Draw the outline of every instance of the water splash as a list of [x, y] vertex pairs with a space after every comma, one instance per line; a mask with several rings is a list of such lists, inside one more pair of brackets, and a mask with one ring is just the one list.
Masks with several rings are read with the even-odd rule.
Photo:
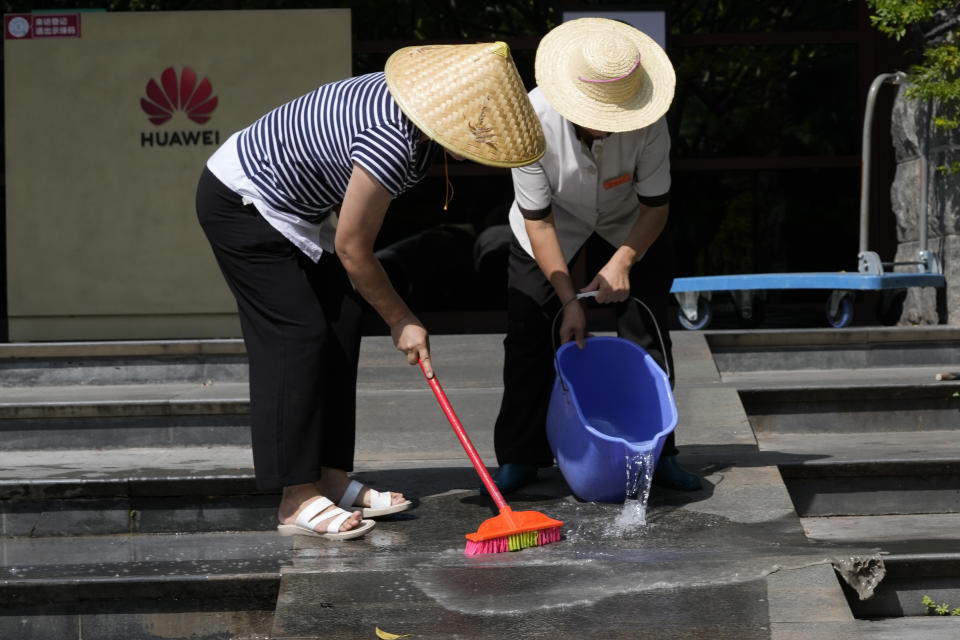
[[615, 520], [613, 525], [615, 532], [621, 535], [632, 532], [645, 530], [647, 523], [647, 509], [652, 481], [654, 466], [654, 457], [652, 452], [632, 453], [628, 450], [625, 463], [626, 476], [625, 499], [623, 508]]

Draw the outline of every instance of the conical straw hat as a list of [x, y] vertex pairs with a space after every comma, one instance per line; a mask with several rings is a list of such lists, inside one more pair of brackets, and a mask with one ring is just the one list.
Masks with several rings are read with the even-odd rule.
[[464, 45], [429, 45], [402, 48], [391, 55], [385, 66], [386, 82], [391, 93], [403, 111], [422, 132], [454, 153], [483, 164], [502, 167], [518, 167], [537, 161], [545, 153], [545, 140], [540, 124], [505, 42]]
[[665, 115], [672, 101], [676, 82], [675, 71], [666, 53], [652, 38], [628, 24], [604, 18], [581, 18], [561, 24], [545, 35], [537, 49], [535, 64], [536, 81], [546, 99], [563, 117], [580, 126], [607, 132], [622, 132], [646, 127]]

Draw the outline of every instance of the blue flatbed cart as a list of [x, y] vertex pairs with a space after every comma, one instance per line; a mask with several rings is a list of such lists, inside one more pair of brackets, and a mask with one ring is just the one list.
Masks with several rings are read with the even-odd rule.
[[806, 273], [776, 273], [676, 278], [671, 291], [679, 302], [678, 318], [685, 329], [705, 329], [712, 318], [710, 299], [713, 292], [728, 291], [734, 295], [735, 305], [742, 320], [750, 320], [755, 314], [755, 302], [752, 294], [758, 291], [781, 290], [831, 290], [826, 302], [826, 318], [831, 326], [839, 328], [848, 326], [853, 318], [855, 291], [886, 291], [894, 294], [911, 287], [945, 287], [945, 280], [943, 274], [925, 273], [889, 273], [879, 274], [844, 272], [810, 272]]
[[[674, 279], [671, 290], [679, 304], [678, 319], [687, 330], [705, 329], [712, 319], [711, 300], [713, 292], [731, 292], [740, 320], [749, 321], [755, 318], [755, 294], [773, 290], [830, 290], [826, 305], [826, 319], [831, 326], [839, 328], [848, 326], [853, 320], [853, 302], [856, 291], [880, 291], [887, 295], [887, 301], [896, 296], [903, 296], [909, 287], [946, 287], [946, 282], [937, 256], [926, 249], [927, 243], [926, 161], [925, 153], [921, 153], [921, 192], [918, 260], [908, 262], [883, 263], [877, 253], [867, 250], [869, 211], [868, 187], [869, 183], [870, 131], [876, 94], [883, 83], [900, 84], [907, 78], [905, 74], [898, 72], [876, 76], [868, 91], [863, 130], [862, 157], [862, 183], [860, 209], [860, 250], [858, 256], [858, 272], [843, 272], [774, 273], [684, 277]], [[886, 272], [886, 267], [914, 266], [917, 272]]]

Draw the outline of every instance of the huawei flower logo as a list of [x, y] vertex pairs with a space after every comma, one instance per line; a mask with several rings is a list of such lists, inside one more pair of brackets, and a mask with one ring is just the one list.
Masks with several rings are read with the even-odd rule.
[[204, 77], [198, 84], [196, 73], [189, 67], [184, 67], [178, 81], [174, 67], [168, 67], [161, 73], [159, 85], [152, 77], [146, 85], [146, 97], [140, 100], [141, 107], [153, 124], [160, 125], [169, 120], [178, 109], [184, 111], [189, 119], [199, 124], [207, 123], [217, 105], [218, 100], [216, 96], [212, 96], [212, 86], [208, 79]]

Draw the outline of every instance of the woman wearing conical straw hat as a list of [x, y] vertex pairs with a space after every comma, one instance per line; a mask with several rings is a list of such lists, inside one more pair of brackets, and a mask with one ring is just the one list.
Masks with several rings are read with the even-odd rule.
[[[504, 394], [495, 429], [495, 449], [500, 466], [494, 479], [502, 491], [511, 491], [536, 480], [538, 468], [554, 464], [544, 426], [554, 376], [552, 319], [577, 293], [569, 267], [586, 250], [588, 275], [578, 292], [596, 291], [597, 302], [615, 304], [618, 334], [643, 346], [663, 368], [665, 358], [673, 372], [667, 323], [667, 304], [673, 273], [672, 250], [666, 233], [670, 193], [669, 136], [665, 116], [673, 97], [676, 76], [667, 54], [650, 37], [626, 23], [600, 18], [580, 18], [555, 27], [539, 44], [535, 61], [537, 87], [529, 93], [547, 139], [547, 153], [537, 162], [512, 171], [516, 198], [509, 213], [513, 235], [508, 268], [508, 329], [505, 341]], [[653, 482], [676, 489], [696, 490], [701, 480], [679, 466], [672, 432], [665, 444]], [[561, 343], [575, 340], [582, 348], [587, 325], [581, 303], [572, 301], [563, 308], [558, 339]], [[664, 354], [649, 316], [628, 298], [639, 298], [654, 312], [665, 342]]]
[[260, 489], [282, 489], [278, 531], [285, 535], [309, 535], [340, 539], [360, 537], [375, 524], [368, 518], [395, 513], [412, 505], [401, 493], [374, 491], [351, 479], [355, 439], [355, 398], [362, 298], [385, 320], [395, 344], [411, 365], [423, 360], [428, 376], [432, 376], [427, 330], [397, 294], [372, 249], [391, 200], [420, 182], [441, 147], [458, 157], [500, 167], [518, 167], [537, 160], [545, 152], [542, 131], [505, 43], [408, 47], [393, 53], [383, 71], [330, 83], [273, 110], [234, 135], [208, 159], [197, 190], [197, 215], [225, 278], [237, 301], [250, 370], [250, 406], [255, 475]]

